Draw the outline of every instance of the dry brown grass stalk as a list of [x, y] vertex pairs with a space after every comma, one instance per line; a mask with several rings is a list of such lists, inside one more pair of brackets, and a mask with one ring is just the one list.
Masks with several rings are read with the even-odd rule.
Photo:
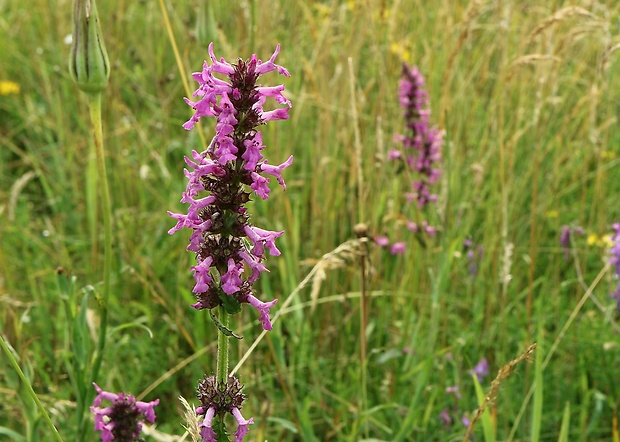
[[184, 408], [184, 419], [186, 424], [182, 426], [186, 429], [186, 433], [191, 437], [192, 442], [198, 442], [201, 440], [199, 424], [196, 412], [194, 407], [190, 405], [186, 399], [182, 396], [179, 396], [179, 399]]
[[341, 244], [334, 250], [324, 255], [315, 265], [312, 271], [313, 275], [311, 279], [312, 285], [310, 296], [311, 304], [311, 312], [313, 312], [317, 306], [321, 287], [327, 275], [327, 271], [339, 269], [346, 267], [347, 263], [356, 262], [358, 258], [366, 253], [364, 244], [369, 240], [366, 238], [351, 240]]
[[511, 63], [510, 68], [513, 69], [525, 65], [532, 65], [538, 62], [544, 61], [561, 62], [562, 60], [561, 58], [553, 55], [543, 54], [529, 54], [517, 58]]
[[542, 22], [534, 29], [530, 35], [530, 42], [538, 35], [540, 34], [546, 29], [554, 25], [571, 17], [576, 16], [586, 17], [598, 20], [598, 17], [587, 10], [576, 6], [568, 6], [556, 12], [551, 16], [546, 19]]
[[535, 343], [528, 347], [526, 351], [518, 357], [501, 367], [495, 379], [492, 381], [491, 388], [486, 396], [484, 401], [478, 408], [467, 429], [467, 431], [463, 440], [468, 442], [473, 431], [474, 426], [486, 409], [494, 404], [502, 382], [509, 377], [513, 373], [516, 366], [524, 360], [529, 360], [532, 353], [536, 350], [537, 344]]
[[609, 62], [611, 57], [614, 52], [620, 49], [620, 43], [618, 43], [608, 49], [603, 56], [602, 61], [602, 71], [605, 72], [609, 66]]

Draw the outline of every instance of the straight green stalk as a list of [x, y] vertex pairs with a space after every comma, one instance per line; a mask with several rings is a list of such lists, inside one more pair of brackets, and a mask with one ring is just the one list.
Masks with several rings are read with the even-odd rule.
[[103, 143], [101, 112], [101, 93], [88, 94], [91, 120], [93, 128], [93, 133], [97, 162], [98, 177], [102, 194], [102, 212], [104, 227], [104, 258], [103, 283], [100, 330], [95, 358], [92, 373], [92, 379], [95, 383], [98, 377], [106, 342], [106, 338], [108, 315], [108, 307], [110, 291], [110, 280], [112, 261], [112, 219], [111, 202], [105, 162], [105, 153]]

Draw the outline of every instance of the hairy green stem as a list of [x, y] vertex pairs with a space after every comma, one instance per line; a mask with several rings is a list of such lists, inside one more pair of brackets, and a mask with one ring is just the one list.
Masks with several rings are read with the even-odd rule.
[[[217, 385], [226, 384], [228, 378], [229, 358], [229, 338], [223, 331], [218, 328], [218, 338], [217, 361], [217, 368], [216, 375]], [[226, 312], [224, 308], [220, 306], [219, 311], [219, 320], [223, 327], [229, 330], [230, 322], [230, 315]]]

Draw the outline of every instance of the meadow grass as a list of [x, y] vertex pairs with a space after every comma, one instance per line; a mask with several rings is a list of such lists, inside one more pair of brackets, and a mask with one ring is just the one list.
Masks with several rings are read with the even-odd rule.
[[[286, 232], [279, 244], [283, 256], [268, 259], [270, 272], [259, 284], [264, 299], [280, 298], [279, 307], [294, 293], [275, 325], [239, 369], [249, 397], [243, 411], [257, 420], [247, 438], [254, 441], [462, 441], [467, 428], [459, 421], [466, 411], [471, 419], [497, 372], [536, 342], [535, 354], [502, 380], [482, 424], [473, 429], [478, 441], [619, 441], [620, 343], [615, 304], [609, 297], [617, 281], [606, 267], [608, 244], [602, 239], [620, 218], [620, 49], [620, 6], [615, 2], [514, 1], [251, 1], [169, 2], [165, 5], [182, 69], [180, 73], [160, 1], [118, 1], [98, 4], [113, 71], [103, 101], [104, 132], [113, 210], [113, 264], [107, 348], [98, 385], [159, 399], [157, 431], [183, 436], [181, 395], [192, 401], [197, 380], [215, 367], [215, 328], [205, 313], [190, 309], [193, 257], [185, 251], [187, 237], [165, 233], [174, 223], [165, 211], [181, 211], [180, 194], [185, 187], [183, 155], [203, 149], [214, 123], [201, 121], [203, 135], [180, 128], [189, 117], [184, 83], [207, 56], [205, 42], [215, 41], [216, 54], [230, 60], [256, 53], [265, 60], [281, 42], [280, 63], [292, 73], [285, 83], [293, 106], [290, 120], [267, 128], [263, 136], [272, 163], [282, 163], [292, 150], [296, 160], [286, 172], [287, 192], [274, 192], [268, 202], [254, 201], [251, 215], [256, 225]], [[0, 331], [65, 441], [76, 440], [76, 382], [70, 364], [87, 364], [97, 338], [103, 258], [103, 232], [89, 227], [101, 214], [88, 204], [88, 192], [98, 192], [88, 167], [90, 131], [86, 102], [70, 79], [67, 68], [71, 2], [0, 0], [0, 80], [19, 84], [19, 92], [0, 96]], [[427, 80], [434, 122], [446, 132], [439, 205], [430, 212], [440, 234], [423, 245], [403, 225], [414, 209], [404, 202], [410, 179], [385, 158], [403, 124], [397, 91], [402, 61], [417, 65]], [[0, 365], [0, 434], [16, 440], [50, 440], [50, 433], [24, 390], [25, 386], [3, 354]], [[372, 235], [385, 234], [407, 241], [407, 253], [400, 257], [354, 239], [356, 224], [365, 223]], [[243, 311], [232, 328], [245, 338], [233, 344], [232, 363], [240, 359], [260, 334], [254, 312]], [[566, 260], [559, 242], [560, 228], [567, 223], [582, 226], [588, 235], [574, 238], [572, 255]], [[360, 356], [360, 305], [363, 258], [367, 268], [364, 294], [368, 307], [364, 360]], [[462, 243], [468, 237], [485, 249], [475, 275], [470, 275]], [[485, 356], [492, 370], [478, 390], [468, 371]], [[438, 414], [448, 408], [453, 424], [442, 425]], [[461, 400], [444, 390], [459, 384]], [[195, 31], [201, 13], [207, 26]]]

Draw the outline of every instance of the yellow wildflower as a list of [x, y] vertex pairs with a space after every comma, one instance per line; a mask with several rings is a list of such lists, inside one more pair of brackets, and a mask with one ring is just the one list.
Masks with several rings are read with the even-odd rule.
[[610, 248], [614, 245], [613, 236], [614, 235], [609, 234], [602, 236], [600, 243], [600, 247], [609, 248]]
[[400, 58], [400, 60], [406, 63], [410, 63], [411, 59], [411, 55], [410, 51], [401, 43], [393, 42], [390, 45], [390, 52]]
[[20, 92], [20, 85], [17, 83], [10, 81], [0, 81], [0, 96], [7, 95], [15, 94], [19, 94]]
[[601, 159], [608, 159], [612, 160], [616, 158], [616, 153], [612, 151], [604, 150], [600, 152], [600, 155]]
[[595, 245], [598, 243], [599, 239], [598, 235], [595, 233], [592, 233], [588, 234], [586, 242], [588, 246]]

